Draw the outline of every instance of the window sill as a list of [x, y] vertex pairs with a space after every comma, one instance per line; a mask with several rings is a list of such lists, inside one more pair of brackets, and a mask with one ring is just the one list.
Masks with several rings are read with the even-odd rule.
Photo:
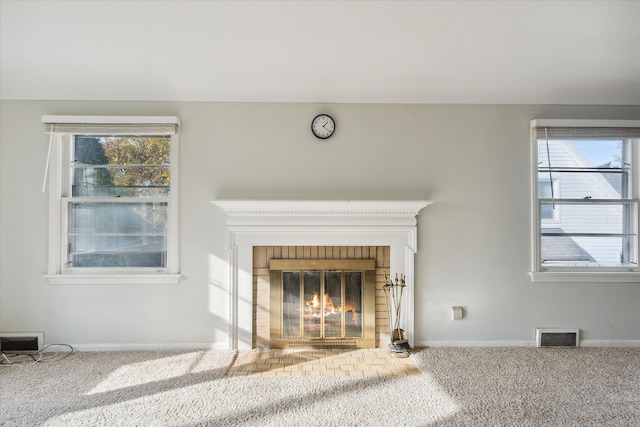
[[600, 283], [640, 283], [640, 272], [530, 272], [531, 282], [564, 282], [573, 283], [577, 282]]
[[49, 274], [45, 276], [49, 284], [95, 285], [171, 285], [178, 284], [181, 278], [181, 274]]

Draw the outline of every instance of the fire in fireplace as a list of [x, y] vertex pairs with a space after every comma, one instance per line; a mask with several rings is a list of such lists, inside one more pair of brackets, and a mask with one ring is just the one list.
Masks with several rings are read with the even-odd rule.
[[300, 347], [375, 347], [375, 260], [327, 260], [271, 260], [270, 266], [271, 300], [270, 308], [271, 318], [271, 336], [270, 347], [275, 348]]
[[358, 271], [305, 271], [303, 272], [283, 272], [283, 337], [288, 338], [362, 338], [362, 273]]

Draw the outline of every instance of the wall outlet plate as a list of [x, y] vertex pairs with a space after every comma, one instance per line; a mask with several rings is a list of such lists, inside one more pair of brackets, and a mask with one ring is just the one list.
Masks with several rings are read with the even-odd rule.
[[24, 352], [37, 352], [43, 350], [44, 340], [44, 332], [0, 332], [0, 351], [5, 353]]

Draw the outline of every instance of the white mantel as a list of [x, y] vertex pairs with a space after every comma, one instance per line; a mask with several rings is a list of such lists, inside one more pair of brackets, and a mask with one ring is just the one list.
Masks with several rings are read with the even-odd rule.
[[425, 200], [399, 201], [323, 201], [315, 200], [305, 201], [275, 200], [216, 200], [212, 202], [221, 208], [227, 216], [227, 228], [230, 274], [230, 349], [250, 349], [252, 345], [252, 328], [253, 246], [390, 246], [390, 275], [405, 274], [407, 282], [401, 324], [406, 330], [410, 345], [413, 346], [414, 335], [414, 256], [417, 250], [417, 216], [421, 209], [433, 203]]

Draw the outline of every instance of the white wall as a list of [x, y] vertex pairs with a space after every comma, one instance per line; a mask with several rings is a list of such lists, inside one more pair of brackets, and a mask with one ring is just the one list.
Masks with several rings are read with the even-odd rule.
[[[0, 331], [45, 330], [47, 343], [68, 343], [83, 348], [156, 348], [227, 347], [227, 323], [225, 217], [210, 201], [215, 198], [342, 199], [429, 199], [435, 201], [419, 217], [419, 246], [416, 261], [416, 342], [431, 345], [486, 345], [533, 344], [535, 327], [581, 327], [586, 344], [640, 344], [640, 283], [592, 284], [531, 283], [528, 276], [530, 266], [529, 121], [535, 118], [580, 118], [627, 119], [640, 117], [640, 107], [390, 105], [58, 102], [2, 101], [0, 113], [0, 205], [1, 237]], [[177, 115], [182, 119], [180, 156], [181, 164], [181, 269], [185, 280], [175, 286], [83, 285], [48, 285], [43, 277], [47, 266], [47, 197], [41, 190], [48, 139], [39, 120], [43, 114], [129, 115]], [[337, 121], [337, 133], [327, 142], [320, 142], [310, 135], [310, 120], [319, 112], [331, 113]], [[461, 321], [451, 321], [453, 304], [465, 307], [466, 317]]]

